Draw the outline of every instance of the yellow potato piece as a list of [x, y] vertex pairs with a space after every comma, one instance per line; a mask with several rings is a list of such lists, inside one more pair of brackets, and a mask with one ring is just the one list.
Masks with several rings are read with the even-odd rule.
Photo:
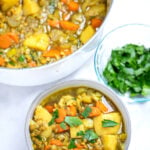
[[102, 137], [102, 141], [104, 148], [104, 150], [117, 150], [117, 135], [103, 135]]
[[0, 0], [0, 5], [3, 11], [6, 11], [15, 5], [19, 3], [19, 0]]
[[33, 0], [24, 0], [23, 3], [23, 10], [25, 15], [33, 15], [39, 12], [40, 11], [40, 7], [39, 7], [38, 3]]
[[81, 120], [83, 121], [83, 124], [86, 129], [90, 129], [93, 128], [93, 120], [89, 118]]
[[48, 35], [43, 33], [38, 33], [33, 35], [32, 35], [27, 38], [26, 39], [23, 44], [28, 47], [36, 50], [43, 51], [47, 50], [47, 49], [49, 45], [50, 40], [49, 39]]
[[82, 124], [76, 127], [72, 127], [70, 128], [70, 132], [71, 138], [81, 138], [81, 136], [77, 136], [77, 133], [80, 131], [85, 131], [84, 125]]
[[46, 122], [47, 124], [50, 120], [51, 122], [52, 116], [46, 109], [39, 105], [39, 107], [38, 105], [35, 111], [35, 115], [34, 116], [35, 120], [38, 119]]
[[[120, 113], [116, 112], [112, 112], [114, 113], [102, 114], [99, 116], [94, 118], [94, 127], [97, 134], [98, 135], [100, 136], [110, 134], [117, 134], [120, 128], [121, 120], [122, 120], [121, 117]], [[113, 127], [102, 127], [102, 121], [105, 119], [114, 121], [118, 123], [119, 124]]]
[[44, 130], [41, 134], [41, 136], [46, 138], [50, 137], [50, 136], [52, 132], [52, 127], [51, 126], [47, 126], [46, 130]]
[[94, 28], [90, 25], [86, 27], [82, 32], [80, 38], [81, 42], [85, 44], [95, 33], [95, 32]]

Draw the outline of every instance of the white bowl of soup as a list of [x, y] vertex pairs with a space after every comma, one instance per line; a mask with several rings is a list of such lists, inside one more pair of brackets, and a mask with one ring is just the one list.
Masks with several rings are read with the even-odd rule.
[[50, 0], [52, 1], [44, 0], [21, 0], [23, 1], [15, 0], [12, 1], [8, 0], [1, 0], [0, 5], [0, 17], [1, 21], [0, 26], [0, 82], [8, 84], [23, 86], [28, 86], [44, 84], [50, 82], [58, 80], [68, 75], [73, 72], [77, 69], [92, 55], [95, 48], [97, 44], [101, 38], [102, 30], [105, 21], [111, 6], [112, 6], [112, 0], [78, 0], [74, 1], [70, 0]]
[[70, 81], [67, 81], [56, 85], [47, 90], [42, 93], [35, 99], [30, 108], [27, 116], [26, 123], [25, 131], [27, 144], [29, 149], [38, 150], [66, 150], [70, 149], [73, 150], [78, 149], [85, 150], [89, 149], [90, 150], [127, 150], [130, 142], [131, 130], [131, 125], [129, 116], [128, 112], [126, 108], [122, 102], [115, 94], [102, 84], [93, 81], [83, 80], [74, 80]]

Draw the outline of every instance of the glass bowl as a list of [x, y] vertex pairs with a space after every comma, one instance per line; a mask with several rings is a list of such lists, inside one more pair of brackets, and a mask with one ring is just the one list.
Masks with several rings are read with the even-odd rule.
[[97, 82], [88, 80], [69, 80], [71, 81], [67, 81], [59, 83], [58, 83], [54, 86], [43, 92], [37, 97], [35, 99], [31, 105], [31, 107], [30, 107], [26, 118], [25, 129], [25, 134], [27, 145], [29, 150], [33, 150], [32, 147], [32, 142], [30, 136], [30, 131], [29, 126], [31, 118], [32, 119], [35, 109], [37, 106], [37, 105], [41, 103], [43, 99], [52, 94], [65, 89], [67, 88], [78, 87], [88, 87], [96, 90], [101, 92], [103, 94], [109, 99], [113, 102], [118, 109], [122, 115], [125, 126], [125, 130], [128, 136], [127, 137], [125, 144], [125, 150], [129, 150], [128, 149], [130, 143], [131, 135], [131, 122], [127, 108], [125, 106], [118, 96], [112, 91], [110, 90], [105, 86]]
[[[123, 94], [122, 94], [117, 90], [109, 86], [107, 81], [103, 75], [103, 72], [110, 58], [112, 50], [118, 48], [120, 48], [126, 45], [127, 44], [133, 44], [142, 45], [146, 47], [146, 48], [150, 48], [150, 25], [138, 24], [128, 24], [115, 28], [117, 29], [114, 29], [104, 36], [104, 37], [100, 43], [96, 51], [94, 62], [95, 71], [99, 81], [103, 83], [113, 90], [119, 95], [125, 97], [126, 97], [132, 101], [130, 102], [141, 102], [150, 101], [150, 97], [134, 97], [130, 98], [129, 95], [129, 93]], [[131, 100], [135, 99], [134, 100], [134, 101]]]

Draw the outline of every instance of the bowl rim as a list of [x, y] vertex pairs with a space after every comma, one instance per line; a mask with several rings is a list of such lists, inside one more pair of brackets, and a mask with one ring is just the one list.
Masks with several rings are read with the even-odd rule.
[[9, 70], [17, 72], [16, 71], [18, 72], [26, 70], [38, 70], [48, 68], [52, 66], [52, 67], [56, 65], [58, 65], [65, 61], [67, 60], [65, 59], [70, 59], [79, 53], [85, 50], [85, 49], [88, 44], [92, 44], [92, 41], [96, 38], [103, 27], [108, 18], [109, 18], [110, 12], [112, 8], [114, 1], [115, 0], [111, 0], [109, 7], [109, 10], [108, 10], [104, 19], [104, 20], [99, 28], [89, 41], [86, 43], [80, 48], [76, 51], [72, 53], [72, 54], [57, 61], [52, 63], [45, 64], [40, 66], [28, 68], [13, 68], [1, 67], [0, 70], [5, 70], [9, 71]]
[[[46, 90], [45, 90], [42, 92], [34, 99], [29, 108], [27, 114], [25, 121], [25, 129], [24, 127], [25, 133], [25, 139], [27, 146], [29, 150], [32, 150], [32, 142], [30, 137], [29, 124], [35, 110], [36, 106], [42, 102], [43, 98], [47, 97], [47, 96], [67, 88], [72, 87], [81, 87], [79, 86], [88, 87], [99, 91], [105, 95], [110, 98], [110, 99], [116, 106], [120, 112], [123, 118], [125, 126], [125, 130], [128, 136], [127, 135], [127, 139], [125, 143], [125, 149], [127, 150], [129, 146], [131, 139], [131, 122], [128, 110], [124, 103], [122, 102], [121, 98], [118, 97], [117, 94], [104, 85], [96, 81], [79, 79], [80, 80], [71, 80], [60, 82], [51, 87]], [[114, 98], [111, 98], [112, 97]]]
[[117, 95], [122, 96], [126, 96], [120, 93], [120, 92], [115, 89], [111, 87], [107, 84], [107, 81], [105, 81], [103, 76], [99, 71], [98, 67], [96, 67], [100, 64], [98, 63], [99, 55], [101, 55], [105, 52], [101, 50], [101, 46], [102, 46], [104, 40], [112, 34], [110, 33], [114, 33], [114, 32], [123, 28], [136, 26], [141, 27], [142, 27], [146, 28], [150, 30], [150, 25], [148, 24], [136, 23], [132, 23], [130, 24], [125, 24], [117, 27], [106, 33], [105, 35], [99, 43], [96, 49], [96, 51], [94, 57], [94, 68], [96, 75], [96, 76], [98, 80], [99, 81], [103, 83], [108, 86], [108, 88], [114, 91]]

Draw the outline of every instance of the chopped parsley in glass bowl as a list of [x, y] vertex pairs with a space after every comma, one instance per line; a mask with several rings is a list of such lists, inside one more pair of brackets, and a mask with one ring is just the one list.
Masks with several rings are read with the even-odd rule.
[[103, 39], [99, 45], [96, 52], [95, 57], [95, 63], [94, 61], [95, 69], [96, 73], [99, 80], [108, 86], [120, 95], [122, 95], [135, 100], [136, 101], [141, 102], [150, 100], [150, 27], [149, 25], [137, 24], [128, 24], [130, 25], [125, 25], [117, 28], [108, 33]]

